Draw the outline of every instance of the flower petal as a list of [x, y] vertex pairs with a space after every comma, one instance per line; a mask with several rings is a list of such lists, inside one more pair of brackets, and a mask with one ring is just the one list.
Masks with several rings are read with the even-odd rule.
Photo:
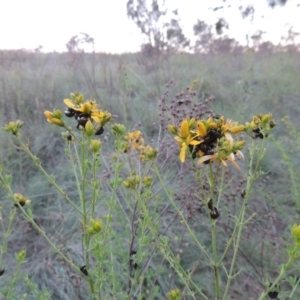
[[183, 143], [181, 147], [180, 154], [180, 161], [183, 163], [185, 161], [186, 147], [187, 147], [185, 143]]
[[244, 160], [244, 156], [243, 153], [239, 150], [237, 150], [236, 153], [237, 156], [241, 156]]
[[197, 162], [199, 164], [200, 164], [211, 159], [211, 157], [212, 159], [214, 155], [204, 155], [206, 156], [202, 156]]
[[203, 138], [207, 135], [207, 131], [206, 127], [203, 122], [199, 121], [198, 123], [197, 121], [197, 135]]
[[75, 106], [75, 104], [69, 99], [64, 99], [64, 103], [70, 108], [74, 108]]
[[193, 146], [201, 144], [203, 141], [193, 140], [192, 140], [188, 142], [189, 145], [193, 145]]
[[184, 139], [186, 139], [189, 135], [189, 125], [187, 120], [183, 120], [181, 125], [180, 132], [180, 136]]

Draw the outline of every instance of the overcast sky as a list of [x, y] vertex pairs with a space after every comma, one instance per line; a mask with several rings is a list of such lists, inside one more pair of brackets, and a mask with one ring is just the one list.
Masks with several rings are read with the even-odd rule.
[[[96, 51], [116, 53], [137, 51], [143, 40], [138, 30], [133, 22], [127, 18], [126, 9], [127, 0], [15, 0], [0, 0], [1, 13], [0, 22], [0, 49], [34, 49], [41, 45], [44, 51], [66, 51], [66, 44], [73, 35], [83, 32], [94, 38]], [[259, 29], [266, 31], [265, 39], [279, 44], [281, 38], [292, 25], [295, 31], [300, 32], [300, 13], [299, 0], [289, 0], [284, 7], [268, 8], [266, 0], [229, 0], [225, 3], [221, 0], [166, 0], [167, 7], [171, 10], [177, 8], [186, 34], [191, 35], [193, 26], [198, 19], [214, 24], [220, 17], [224, 17], [230, 25], [229, 35], [244, 43], [246, 34], [252, 35]], [[243, 21], [238, 8], [241, 5], [253, 4], [255, 8], [254, 22]], [[226, 7], [215, 12], [210, 8], [222, 6]]]

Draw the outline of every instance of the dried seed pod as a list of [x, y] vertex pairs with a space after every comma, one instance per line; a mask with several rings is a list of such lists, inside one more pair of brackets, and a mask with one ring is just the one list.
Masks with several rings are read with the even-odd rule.
[[208, 208], [211, 210], [213, 210], [213, 203], [212, 199], [209, 199], [208, 204]]
[[217, 219], [220, 215], [220, 214], [215, 206], [210, 212], [210, 215], [212, 219]]
[[137, 252], [134, 250], [132, 250], [130, 254], [130, 262], [135, 270], [136, 268], [137, 270], [137, 266], [138, 266], [136, 262], [134, 262], [132, 256], [136, 254]]
[[75, 113], [74, 109], [70, 108], [68, 108], [65, 112], [64, 110], [65, 115], [70, 118], [74, 116], [75, 114]]
[[241, 197], [244, 198], [246, 194], [246, 192], [244, 188], [241, 193]]
[[[280, 287], [277, 285], [275, 285], [273, 289], [273, 290], [268, 292], [268, 295], [270, 299], [276, 299], [278, 296]], [[269, 286], [270, 286], [271, 288], [272, 284], [271, 282]]]
[[86, 265], [84, 265], [80, 267], [80, 271], [85, 275], [88, 276], [88, 272], [86, 268]]
[[104, 128], [102, 127], [101, 127], [96, 131], [95, 135], [100, 135], [104, 132]]

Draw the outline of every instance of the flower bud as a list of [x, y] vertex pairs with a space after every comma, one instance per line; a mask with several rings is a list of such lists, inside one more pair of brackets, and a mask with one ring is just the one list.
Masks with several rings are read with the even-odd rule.
[[167, 293], [167, 298], [170, 300], [179, 300], [181, 296], [181, 293], [179, 289], [174, 289]]
[[112, 124], [111, 130], [112, 128], [112, 132], [117, 138], [121, 139], [124, 136], [126, 131], [126, 127], [124, 125], [120, 124], [114, 124], [113, 126]]
[[26, 256], [26, 250], [23, 250], [18, 253], [16, 253], [16, 258], [19, 262], [23, 262]]
[[88, 120], [85, 125], [85, 129], [84, 127], [85, 132], [88, 137], [92, 137], [94, 134], [94, 128], [92, 122], [89, 120]]
[[18, 134], [20, 128], [22, 127], [24, 123], [22, 121], [18, 120], [15, 122], [10, 122], [4, 126], [4, 130], [11, 133], [11, 134], [16, 135]]
[[90, 146], [91, 151], [95, 154], [99, 153], [101, 149], [101, 144], [100, 140], [92, 140]]
[[291, 230], [292, 234], [292, 236], [294, 240], [297, 245], [300, 245], [300, 225], [298, 225], [294, 224]]
[[198, 127], [197, 133], [199, 136], [203, 138], [206, 137], [207, 133], [207, 131], [206, 127], [203, 122], [199, 121], [197, 124], [197, 129]]
[[100, 219], [91, 219], [90, 222], [90, 224], [92, 228], [94, 231], [95, 232], [100, 232], [102, 229], [102, 220]]
[[172, 125], [168, 125], [167, 127], [170, 133], [175, 134], [177, 134], [177, 130], [176, 126]]
[[210, 217], [213, 219], [217, 219], [220, 215], [220, 214], [215, 206], [210, 212]]
[[245, 130], [245, 126], [243, 125], [236, 125], [238, 126], [234, 126], [228, 129], [228, 131], [232, 134], [237, 134], [243, 132]]

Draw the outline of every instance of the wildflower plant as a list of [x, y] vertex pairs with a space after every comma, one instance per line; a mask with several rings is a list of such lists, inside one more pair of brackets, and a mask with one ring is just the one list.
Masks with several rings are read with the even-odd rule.
[[[199, 283], [193, 280], [191, 274], [182, 269], [176, 256], [165, 251], [165, 255], [171, 264], [185, 283], [188, 290], [188, 294], [195, 298], [209, 299], [208, 295], [221, 299], [227, 299], [233, 281], [243, 270], [236, 270], [236, 261], [243, 237], [243, 229], [254, 221], [255, 214], [247, 216], [247, 206], [251, 200], [250, 196], [253, 190], [254, 184], [263, 175], [260, 165], [265, 153], [266, 141], [275, 124], [271, 114], [258, 114], [249, 122], [239, 124], [220, 115], [212, 115], [206, 119], [187, 118], [176, 124], [168, 124], [168, 130], [172, 134], [179, 147], [179, 159], [181, 163], [187, 163], [186, 159], [191, 160], [191, 168], [190, 176], [196, 176], [200, 188], [198, 198], [204, 205], [210, 226], [211, 236], [211, 248], [202, 244], [178, 205], [170, 193], [166, 192], [175, 209], [186, 227], [195, 244], [199, 249], [201, 260], [212, 266], [215, 285], [213, 293]], [[234, 224], [224, 247], [220, 247], [218, 235], [221, 232], [218, 228], [222, 214], [221, 210], [223, 198], [226, 190], [233, 182], [233, 178], [225, 182], [226, 169], [230, 167], [229, 162], [239, 170], [239, 178], [244, 177], [245, 187], [241, 192], [241, 201], [240, 210], [234, 214], [229, 211]], [[287, 263], [282, 265], [280, 273], [273, 283], [264, 280], [265, 290], [258, 299], [264, 299], [268, 296], [278, 295], [279, 283], [298, 256], [299, 249], [297, 242], [298, 225], [293, 225], [292, 233], [296, 244], [288, 246], [289, 259]], [[252, 144], [249, 150], [248, 169], [244, 172], [236, 158], [244, 158], [246, 139], [247, 135], [252, 138]], [[261, 144], [257, 145], [257, 138], [264, 140]], [[205, 183], [209, 185], [205, 189]]]
[[[31, 200], [19, 192], [14, 192], [11, 183], [13, 179], [2, 171], [0, 175], [1, 185], [14, 205], [1, 253], [1, 261], [2, 273], [5, 274], [5, 263], [2, 259], [13, 224], [17, 209], [23, 216], [44, 238], [56, 254], [76, 273], [81, 286], [82, 294], [92, 299], [129, 299], [141, 294], [148, 294], [149, 299], [156, 297], [157, 292], [155, 288], [146, 287], [144, 282], [158, 275], [160, 271], [155, 269], [151, 272], [146, 272], [150, 267], [157, 245], [152, 243], [154, 238], [149, 229], [149, 224], [157, 214], [150, 214], [148, 210], [152, 196], [152, 179], [150, 167], [155, 160], [158, 150], [146, 144], [141, 132], [137, 131], [128, 132], [122, 124], [115, 124], [110, 127], [115, 138], [115, 146], [108, 156], [102, 154], [104, 140], [101, 136], [112, 118], [110, 113], [99, 108], [95, 100], [85, 100], [83, 95], [77, 92], [71, 94], [70, 98], [64, 100], [65, 110], [45, 111], [46, 120], [52, 125], [63, 128], [62, 137], [65, 141], [65, 153], [69, 160], [77, 188], [78, 198], [73, 196], [61, 185], [57, 182], [55, 176], [47, 172], [39, 158], [33, 154], [28, 144], [23, 141], [21, 131], [23, 125], [21, 121], [11, 122], [3, 128], [15, 137], [18, 149], [24, 151], [33, 161], [45, 178], [61, 197], [77, 215], [78, 239], [82, 245], [81, 253], [67, 252], [35, 221], [35, 214], [31, 207]], [[30, 278], [26, 277], [24, 281], [31, 291], [31, 295], [38, 294], [47, 298], [51, 293], [40, 293], [32, 283]]]
[[[56, 254], [73, 272], [70, 278], [77, 277], [81, 297], [87, 299], [190, 299], [228, 299], [234, 281], [244, 270], [237, 270], [237, 261], [245, 229], [255, 218], [255, 214], [249, 215], [247, 210], [255, 183], [263, 175], [260, 166], [265, 153], [267, 139], [275, 125], [272, 114], [258, 114], [249, 121], [242, 124], [222, 116], [209, 113], [207, 117], [198, 113], [181, 119], [182, 113], [174, 114], [173, 123], [167, 125], [161, 121], [161, 128], [168, 128], [168, 136], [173, 135], [175, 139], [165, 144], [159, 139], [159, 148], [153, 147], [147, 143], [142, 131], [136, 129], [129, 131], [124, 125], [116, 123], [111, 125], [113, 117], [111, 113], [100, 108], [94, 99], [86, 100], [81, 93], [75, 92], [63, 101], [64, 110], [45, 111], [44, 115], [49, 124], [63, 130], [62, 137], [65, 143], [65, 151], [77, 190], [75, 195], [58, 182], [55, 176], [48, 173], [42, 162], [32, 151], [28, 143], [24, 141], [21, 133], [23, 121], [9, 122], [3, 129], [12, 134], [18, 149], [26, 153], [59, 196], [76, 213], [77, 242], [80, 246], [67, 251], [37, 222], [31, 196], [12, 187], [13, 177], [0, 170], [0, 183], [12, 205], [0, 253], [0, 276], [5, 276], [6, 265], [3, 256], [7, 251], [7, 246], [15, 219], [21, 215], [44, 239]], [[292, 227], [293, 242], [287, 247], [288, 261], [281, 266], [279, 275], [263, 282], [265, 288], [259, 299], [277, 295], [280, 291], [280, 282], [294, 262], [299, 258], [300, 232], [298, 224]], [[169, 158], [165, 153], [172, 149], [172, 144], [177, 145], [176, 159], [170, 162], [179, 165], [179, 186], [185, 188], [177, 195], [172, 180], [168, 181], [162, 172]], [[191, 221], [194, 216], [186, 211], [187, 204], [182, 205], [178, 200], [183, 193], [194, 197], [193, 204], [202, 213], [200, 221], [209, 230], [201, 236]], [[225, 192], [235, 183], [236, 177], [241, 181], [240, 203], [234, 211], [224, 205]], [[192, 257], [188, 269], [184, 263], [184, 252], [176, 247], [182, 227], [188, 238], [189, 247], [197, 248], [197, 257]], [[3, 293], [13, 299], [15, 286], [20, 275], [21, 266], [26, 263], [26, 250], [16, 253], [17, 268], [15, 278]], [[38, 299], [51, 299], [51, 291], [39, 291], [28, 274], [23, 279], [30, 293]], [[206, 285], [198, 270], [200, 263], [212, 270], [214, 286]], [[224, 216], [230, 223], [228, 238], [225, 243], [219, 241]], [[113, 136], [113, 143], [107, 140], [110, 130]], [[182, 96], [178, 96], [178, 106], [182, 105]], [[184, 186], [187, 182], [191, 183], [191, 188]], [[235, 169], [235, 176], [228, 170]], [[250, 138], [252, 146], [246, 145]], [[171, 278], [167, 284], [164, 278]]]

